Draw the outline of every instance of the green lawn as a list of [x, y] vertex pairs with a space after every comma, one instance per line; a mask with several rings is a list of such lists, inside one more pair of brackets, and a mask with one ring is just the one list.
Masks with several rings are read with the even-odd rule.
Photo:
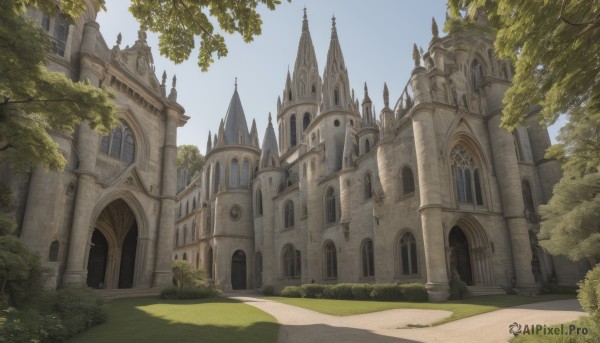
[[429, 303], [395, 302], [369, 301], [319, 299], [300, 298], [268, 297], [268, 299], [291, 305], [301, 307], [326, 314], [342, 316], [374, 312], [393, 309], [423, 309], [446, 310], [454, 313], [449, 317], [432, 325], [437, 325], [502, 308], [537, 302], [568, 299], [574, 299], [576, 295], [562, 294], [551, 295], [540, 295], [535, 297], [531, 297], [512, 295], [502, 295], [480, 296], [458, 301], [449, 301], [445, 303]]
[[274, 317], [251, 306], [226, 298], [215, 297], [210, 299], [194, 300], [164, 300], [156, 298], [140, 298], [116, 300], [107, 303], [108, 322], [90, 329], [75, 337], [69, 342], [83, 342], [87, 343], [104, 342], [142, 342], [146, 343], [157, 342], [219, 342], [276, 342], [279, 326]]

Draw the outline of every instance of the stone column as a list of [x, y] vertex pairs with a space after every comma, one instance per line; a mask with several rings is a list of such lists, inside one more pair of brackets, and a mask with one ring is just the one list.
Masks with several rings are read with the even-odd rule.
[[425, 69], [421, 67], [414, 69], [412, 79], [413, 90], [417, 102], [412, 115], [416, 152], [420, 198], [420, 209], [425, 254], [427, 277], [426, 287], [428, 291], [430, 301], [445, 301], [449, 294], [449, 288], [445, 253], [444, 234], [441, 209], [442, 205], [441, 198], [440, 172], [438, 160], [438, 146], [433, 119], [433, 109], [427, 106], [431, 99], [427, 88], [428, 82]]
[[[86, 253], [89, 249], [91, 233], [94, 223], [90, 223], [92, 214], [96, 201], [95, 187], [97, 176], [95, 172], [95, 167], [98, 148], [98, 136], [89, 126], [87, 122], [79, 124], [78, 133], [77, 148], [79, 163], [75, 173], [79, 175], [73, 218], [73, 224], [71, 230], [66, 270], [63, 277], [63, 283], [76, 283], [81, 284], [85, 283], [87, 278]], [[94, 22], [90, 22], [85, 25], [82, 43], [82, 54], [80, 58], [80, 81], [86, 80], [97, 87], [102, 74], [102, 66], [96, 64], [95, 60], [90, 59], [84, 52], [92, 52], [99, 33], [99, 25]]]
[[499, 127], [502, 114], [501, 111], [489, 119], [488, 126], [493, 157], [501, 199], [503, 214], [506, 220], [512, 249], [513, 262], [517, 288], [526, 293], [532, 293], [537, 287], [531, 269], [532, 256], [527, 224], [524, 215], [524, 204], [522, 196], [521, 179], [512, 135], [504, 129]]
[[164, 287], [172, 285], [171, 256], [173, 245], [173, 238], [175, 218], [176, 186], [176, 156], [177, 148], [176, 144], [177, 134], [177, 123], [178, 113], [175, 108], [168, 107], [166, 110], [166, 121], [165, 140], [163, 156], [162, 185], [162, 194], [160, 216], [156, 246], [156, 263], [154, 273], [154, 278], [153, 287]]

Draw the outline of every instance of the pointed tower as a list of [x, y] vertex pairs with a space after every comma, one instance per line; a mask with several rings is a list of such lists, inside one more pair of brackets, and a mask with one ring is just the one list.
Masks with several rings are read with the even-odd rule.
[[367, 154], [371, 150], [378, 140], [378, 129], [374, 113], [374, 108], [371, 100], [369, 96], [366, 81], [364, 87], [364, 95], [361, 106], [362, 108], [362, 124], [361, 128], [358, 132], [359, 151], [359, 155]]
[[[316, 115], [322, 87], [322, 83], [319, 73], [316, 56], [309, 29], [305, 8], [302, 24], [302, 30], [295, 63], [293, 73], [288, 72], [282, 98], [278, 98], [277, 105], [277, 120], [279, 128], [279, 143], [282, 156], [289, 151], [295, 150], [300, 144], [303, 138], [308, 136], [306, 131]], [[291, 164], [297, 157], [296, 155], [286, 161]]]
[[270, 168], [279, 166], [279, 154], [277, 142], [274, 129], [272, 124], [272, 120], [271, 113], [269, 113], [268, 125], [263, 139], [262, 153], [261, 153], [259, 169]]
[[[253, 145], [248, 130], [246, 119], [238, 92], [237, 87], [237, 81], [236, 79], [235, 88], [225, 117], [224, 126], [224, 134], [223, 141], [225, 145]], [[222, 135], [220, 131], [218, 135]]]
[[251, 145], [257, 148], [259, 148], [258, 135], [257, 131], [256, 122], [254, 118], [252, 121], [252, 124], [250, 132], [250, 140]]
[[321, 112], [338, 109], [339, 110], [345, 110], [349, 109], [350, 96], [348, 75], [338, 37], [337, 33], [335, 17], [332, 17], [331, 39], [323, 78], [322, 105]]
[[381, 110], [380, 117], [381, 128], [384, 138], [392, 138], [393, 136], [394, 114], [393, 110], [389, 106], [389, 93], [387, 83], [384, 83], [383, 97], [384, 101], [384, 108]]

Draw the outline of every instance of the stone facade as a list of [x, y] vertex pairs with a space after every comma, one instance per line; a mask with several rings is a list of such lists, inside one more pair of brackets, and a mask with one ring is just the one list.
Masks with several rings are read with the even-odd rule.
[[249, 132], [236, 85], [226, 116], [214, 137], [209, 134], [205, 166], [200, 176], [179, 195], [187, 204], [190, 193], [197, 197], [198, 237], [187, 256], [199, 254], [199, 267], [208, 271], [220, 289], [258, 289], [271, 284], [277, 289], [305, 283], [368, 282], [425, 282], [432, 300], [443, 300], [447, 296], [449, 280], [454, 273], [476, 291], [497, 292], [512, 288], [532, 293], [541, 283], [554, 281], [572, 285], [581, 278], [587, 267], [543, 254], [534, 237], [539, 228], [536, 207], [550, 199], [552, 187], [560, 178], [559, 163], [542, 158], [550, 142], [547, 130], [538, 125], [535, 110], [527, 114], [527, 126], [509, 132], [499, 128], [503, 97], [513, 73], [510, 62], [497, 59], [493, 49], [493, 38], [485, 34], [465, 33], [433, 38], [427, 51], [417, 60], [411, 78], [392, 104], [389, 92], [384, 86], [383, 107], [377, 118], [366, 84], [361, 102], [351, 89], [334, 18], [325, 70], [321, 79], [305, 13], [294, 71], [287, 75], [283, 92], [277, 101], [278, 140], [271, 117], [260, 149], [254, 124]]
[[115, 95], [115, 105], [122, 125], [103, 138], [83, 123], [73, 135], [55, 132], [51, 133], [68, 162], [64, 172], [44, 172], [42, 168], [33, 169], [27, 181], [20, 181], [7, 170], [2, 173], [13, 187], [19, 204], [15, 210], [20, 218], [20, 235], [31, 248], [39, 253], [45, 266], [54, 271], [48, 284], [81, 283], [97, 288], [161, 287], [171, 284], [172, 275], [170, 266], [175, 218], [176, 188], [176, 144], [177, 128], [185, 124], [189, 118], [177, 101], [174, 77], [172, 89], [167, 94], [166, 75], [159, 81], [155, 75], [151, 51], [144, 32], [140, 30], [137, 41], [122, 49], [120, 34], [113, 48], [107, 45], [95, 20], [96, 12], [90, 4], [90, 10], [82, 17], [69, 24], [61, 14], [51, 18], [31, 8], [27, 13], [51, 36], [53, 52], [49, 54], [48, 65], [49, 70], [62, 72], [74, 80], [86, 80], [97, 87], [111, 87]]

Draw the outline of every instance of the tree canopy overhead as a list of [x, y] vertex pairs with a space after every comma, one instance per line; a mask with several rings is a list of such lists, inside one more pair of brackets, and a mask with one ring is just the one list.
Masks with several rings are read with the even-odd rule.
[[182, 145], [177, 148], [177, 163], [178, 167], [183, 167], [187, 168], [190, 179], [196, 171], [201, 171], [204, 164], [204, 156], [200, 152], [197, 146], [193, 145]]
[[159, 0], [155, 1], [139, 0], [131, 0], [130, 11], [140, 23], [142, 29], [151, 31], [159, 34], [159, 49], [161, 54], [176, 63], [180, 63], [188, 59], [195, 46], [198, 37], [200, 42], [198, 64], [202, 71], [206, 71], [214, 61], [214, 54], [219, 58], [226, 56], [228, 52], [225, 41], [224, 36], [215, 29], [214, 20], [218, 25], [223, 33], [232, 34], [239, 33], [246, 42], [250, 42], [261, 33], [262, 20], [257, 11], [258, 5], [263, 4], [270, 10], [274, 10], [282, 2], [278, 0], [239, 0], [233, 1], [211, 0]]
[[[49, 41], [45, 32], [31, 21], [21, 16], [26, 6], [37, 6], [54, 14], [56, 3], [52, 0], [8, 0], [0, 2], [0, 80], [0, 161], [9, 161], [17, 173], [25, 173], [31, 167], [41, 164], [51, 170], [62, 170], [66, 161], [48, 132], [52, 131], [72, 133], [81, 121], [87, 121], [91, 127], [105, 133], [117, 123], [114, 106], [112, 102], [113, 96], [110, 91], [81, 82], [74, 82], [61, 73], [49, 72], [46, 67], [46, 55], [49, 50]], [[61, 11], [72, 16], [81, 15], [85, 5], [85, 1], [63, 1]]]
[[[450, 17], [445, 28], [450, 33], [460, 30], [466, 30], [479, 26], [475, 18], [484, 11], [487, 15], [491, 27], [496, 30], [495, 48], [500, 58], [511, 58], [515, 65], [515, 73], [510, 87], [505, 95], [502, 125], [510, 130], [521, 123], [524, 117], [534, 105], [542, 105], [541, 117], [547, 123], [553, 123], [560, 113], [566, 113], [580, 106], [587, 106], [593, 111], [600, 112], [600, 30], [600, 2], [593, 0], [558, 0], [554, 1], [542, 0], [449, 0]], [[463, 19], [461, 13], [466, 13]]]

